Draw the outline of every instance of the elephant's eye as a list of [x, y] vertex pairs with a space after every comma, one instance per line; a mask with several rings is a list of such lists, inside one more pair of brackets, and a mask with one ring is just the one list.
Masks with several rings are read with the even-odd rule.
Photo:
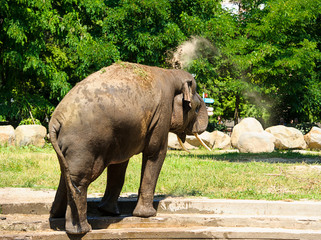
[[200, 105], [198, 105], [195, 110], [196, 113], [198, 113], [200, 109]]

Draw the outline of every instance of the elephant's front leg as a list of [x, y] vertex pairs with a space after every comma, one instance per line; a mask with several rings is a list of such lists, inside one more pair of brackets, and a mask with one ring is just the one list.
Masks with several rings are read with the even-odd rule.
[[107, 184], [106, 188], [105, 193], [99, 205], [98, 204], [98, 209], [105, 214], [114, 216], [116, 215], [120, 215], [120, 213], [117, 202], [124, 183], [126, 170], [128, 165], [128, 160], [124, 162], [119, 164], [117, 164], [109, 165], [107, 171]]
[[167, 144], [163, 144], [163, 145], [159, 151], [153, 152], [147, 151], [149, 150], [143, 152], [143, 158], [141, 178], [139, 193], [138, 200], [136, 207], [133, 213], [134, 216], [143, 217], [150, 217], [156, 215], [156, 211], [153, 206], [153, 202], [156, 184], [166, 155], [167, 148]]

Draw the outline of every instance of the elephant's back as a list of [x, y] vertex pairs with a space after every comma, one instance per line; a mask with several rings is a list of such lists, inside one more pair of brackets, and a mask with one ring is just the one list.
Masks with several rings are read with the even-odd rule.
[[158, 85], [159, 77], [155, 75], [154, 67], [144, 66], [144, 65], [122, 62], [120, 63], [116, 63], [108, 67], [106, 67], [90, 75], [72, 88], [62, 101], [67, 103], [74, 102], [76, 103], [81, 102], [86, 105], [91, 102], [103, 100], [100, 98], [110, 99], [110, 101], [114, 102], [118, 99], [122, 101], [131, 101], [138, 102], [137, 98], [151, 97], [150, 94], [154, 95], [161, 90]]
[[142, 124], [147, 125], [161, 101], [162, 94], [155, 78], [155, 75], [150, 67], [142, 65], [126, 63], [118, 63], [112, 65], [92, 74], [75, 86], [64, 98], [59, 104], [54, 112], [53, 117], [57, 118], [70, 128], [75, 128], [89, 126], [93, 128], [92, 126], [101, 121], [105, 121], [104, 127], [122, 124], [122, 126], [135, 127], [141, 128]]
[[90, 85], [90, 86], [106, 88], [107, 87], [117, 87], [121, 88], [127, 86], [136, 86], [136, 88], [141, 88], [146, 90], [150, 89], [154, 87], [156, 82], [156, 77], [153, 70], [157, 67], [152, 67], [138, 64], [123, 62], [119, 62], [121, 63], [116, 63], [110, 66], [103, 68], [96, 72], [90, 75], [85, 79], [76, 85]]

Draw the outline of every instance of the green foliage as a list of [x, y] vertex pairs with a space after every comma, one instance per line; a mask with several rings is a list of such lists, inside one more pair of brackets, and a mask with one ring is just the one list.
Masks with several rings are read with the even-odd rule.
[[319, 22], [321, 14], [321, 6], [319, 1], [308, 0], [302, 1], [296, 1], [274, 0], [272, 1], [266, 1], [265, 11], [260, 20], [253, 21], [249, 19], [245, 28], [248, 38], [255, 41], [250, 50], [244, 55], [244, 59], [249, 63], [248, 67], [251, 71], [249, 77], [251, 81], [260, 86], [262, 94], [266, 93], [271, 101], [273, 101], [271, 110], [278, 115], [274, 116], [274, 123], [280, 116], [283, 117], [288, 121], [298, 116], [301, 121], [314, 121], [316, 116], [320, 116], [320, 103], [317, 96], [320, 96], [320, 88], [316, 88], [320, 83], [320, 74], [318, 70], [321, 58], [320, 45], [321, 36]]
[[316, 122], [321, 120], [321, 27], [319, 23], [321, 19], [321, 1], [309, 0], [260, 0], [256, 1], [244, 0], [234, 1], [242, 8], [237, 15], [223, 9], [219, 0], [180, 0], [176, 1], [158, 0], [87, 1], [83, 0], [54, 1], [30, 0], [2, 0], [0, 8], [0, 110], [1, 121], [17, 122], [30, 117], [30, 113], [43, 123], [47, 121], [56, 105], [75, 84], [93, 72], [120, 60], [167, 67], [168, 53], [174, 51], [181, 43], [196, 36], [207, 40], [199, 45], [197, 54], [186, 69], [195, 75], [200, 93], [204, 92], [214, 99], [214, 117], [221, 116], [226, 119], [251, 116], [263, 119], [268, 125], [278, 122], [281, 116], [287, 121], [298, 117], [300, 122]]
[[[227, 14], [218, 10], [209, 20], [197, 18], [194, 13], [190, 20], [185, 13], [183, 27], [190, 30], [191, 34], [198, 34], [208, 39], [217, 49], [216, 54], [200, 54], [188, 70], [196, 74], [199, 87], [210, 95], [215, 98], [214, 109], [214, 116], [221, 115], [225, 118], [247, 117], [251, 116], [262, 119], [269, 125], [277, 123], [281, 116], [287, 120], [298, 118], [302, 121], [320, 121], [320, 87], [321, 79], [320, 68], [321, 56], [320, 48], [321, 36], [318, 22], [321, 18], [321, 6], [319, 1], [308, 0], [304, 1], [271, 0], [267, 1], [251, 1], [243, 0], [238, 2], [243, 10], [240, 15]], [[207, 28], [213, 22], [220, 23], [214, 28]], [[224, 35], [219, 34], [222, 28]], [[188, 23], [190, 27], [184, 26]], [[193, 28], [194, 24], [198, 29]]]
[[225, 124], [219, 123], [217, 121], [212, 118], [210, 118], [209, 121], [207, 129], [207, 131], [211, 132], [216, 131], [225, 131], [227, 130], [227, 126]]
[[300, 123], [291, 125], [291, 124], [287, 126], [290, 126], [291, 128], [291, 126], [296, 128], [301, 131], [303, 135], [307, 134], [312, 128], [313, 127], [317, 127], [319, 126], [314, 123], [306, 122], [302, 122], [304, 123]]
[[18, 124], [21, 125], [31, 125], [35, 124], [37, 125], [41, 125], [41, 124], [40, 120], [31, 118], [26, 118], [28, 119], [24, 119]]
[[102, 21], [102, 32], [108, 40], [113, 42], [117, 47], [121, 54], [121, 59], [127, 61], [147, 64], [152, 65], [164, 65], [166, 56], [164, 53], [178, 44], [184, 37], [184, 36], [179, 28], [171, 19], [171, 8], [170, 1], [166, 0], [151, 0], [145, 1], [136, 0], [132, 1], [120, 1], [113, 7], [107, 9], [106, 17]]
[[89, 3], [85, 5], [81, 1], [78, 6], [76, 1], [43, 1], [39, 0], [25, 1], [15, 1], [3, 0], [0, 9], [0, 22], [1, 26], [0, 35], [0, 91], [1, 95], [0, 108], [0, 115], [4, 115], [9, 121], [19, 121], [30, 116], [30, 110], [33, 116], [44, 122], [50, 116], [56, 104], [70, 89], [76, 83], [92, 72], [109, 65], [119, 58], [119, 52], [111, 42], [103, 41], [97, 33], [98, 25], [87, 26], [83, 21], [88, 21], [94, 12], [103, 13], [104, 4]]

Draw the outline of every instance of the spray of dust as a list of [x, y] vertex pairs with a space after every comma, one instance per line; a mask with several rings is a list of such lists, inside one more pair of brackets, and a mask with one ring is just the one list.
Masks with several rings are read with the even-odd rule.
[[[221, 53], [219, 51], [211, 42], [204, 38], [196, 36], [192, 36], [190, 40], [184, 42], [173, 51], [168, 53], [167, 61], [171, 66], [172, 68], [179, 69], [187, 69], [190, 67], [194, 60], [201, 58], [205, 58], [214, 63], [215, 57], [220, 56]], [[272, 99], [263, 97], [260, 93], [253, 88], [253, 86], [246, 81], [240, 76], [239, 80], [248, 85], [241, 90], [243, 95], [253, 104], [257, 107], [263, 110], [263, 115], [270, 115], [270, 110], [274, 103]]]
[[190, 65], [191, 65], [193, 61], [201, 57], [210, 59], [211, 58], [218, 55], [218, 49], [210, 42], [207, 39], [199, 37], [194, 36], [189, 40], [185, 42], [183, 42], [180, 46], [179, 45], [175, 51], [170, 53], [170, 57], [168, 61], [170, 65], [174, 68], [179, 69], [188, 69]]

